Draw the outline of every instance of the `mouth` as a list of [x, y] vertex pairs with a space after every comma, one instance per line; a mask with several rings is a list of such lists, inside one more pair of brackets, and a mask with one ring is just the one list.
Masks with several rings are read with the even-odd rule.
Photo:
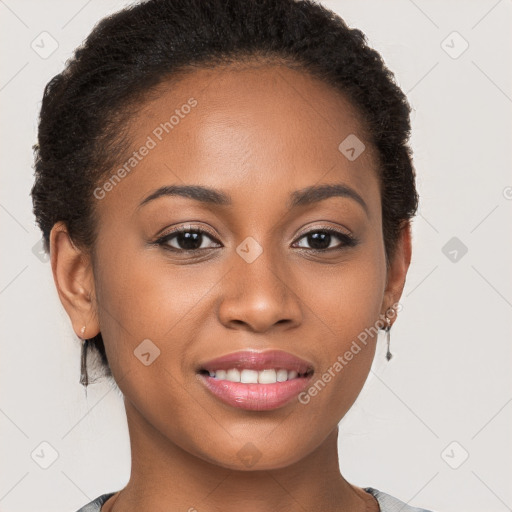
[[[235, 379], [236, 373], [231, 370], [238, 370], [241, 374], [246, 370], [261, 372], [272, 370], [276, 372], [280, 372], [280, 378], [284, 377], [283, 371], [294, 372], [303, 376], [314, 371], [313, 364], [290, 353], [282, 350], [268, 350], [261, 352], [253, 350], [237, 351], [200, 364], [196, 367], [198, 372], [204, 372], [213, 373], [217, 376], [221, 375], [225, 378], [229, 371]], [[219, 372], [225, 371], [226, 375]], [[244, 372], [248, 376], [252, 374]]]
[[256, 411], [276, 409], [287, 404], [307, 387], [314, 373], [314, 368], [312, 364], [289, 353], [277, 350], [262, 352], [248, 351], [234, 353], [201, 364], [196, 371], [198, 379], [202, 382], [215, 398], [232, 407]]

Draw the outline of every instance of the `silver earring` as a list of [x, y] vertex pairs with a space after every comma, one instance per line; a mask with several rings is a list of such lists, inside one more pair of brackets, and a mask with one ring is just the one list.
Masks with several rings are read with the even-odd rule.
[[389, 319], [386, 314], [386, 320], [387, 324], [385, 328], [384, 329], [386, 333], [387, 343], [387, 349], [386, 358], [388, 362], [392, 357], [392, 355], [390, 351], [390, 335], [391, 323], [390, 319]]
[[[87, 353], [89, 340], [82, 338], [81, 343], [81, 357], [80, 382], [84, 387], [88, 387], [89, 382], [87, 370]], [[84, 325], [81, 329], [81, 335], [84, 336], [86, 326]]]
[[87, 370], [87, 359], [88, 339], [82, 340], [81, 357], [80, 383], [85, 387], [87, 387], [89, 383], [88, 375]]

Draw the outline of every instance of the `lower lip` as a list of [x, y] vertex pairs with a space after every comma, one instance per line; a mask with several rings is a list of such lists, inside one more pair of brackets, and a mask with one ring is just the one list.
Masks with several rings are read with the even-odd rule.
[[289, 402], [308, 386], [312, 376], [302, 377], [297, 378], [287, 381], [270, 384], [249, 384], [232, 382], [227, 380], [220, 380], [205, 374], [198, 374], [202, 382], [206, 385], [207, 389], [223, 402], [233, 407], [248, 410], [262, 411], [275, 409], [283, 406]]

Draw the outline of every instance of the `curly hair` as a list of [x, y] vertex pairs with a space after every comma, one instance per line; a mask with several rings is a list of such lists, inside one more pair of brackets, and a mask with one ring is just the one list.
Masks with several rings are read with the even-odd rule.
[[[283, 64], [310, 74], [342, 93], [356, 107], [371, 143], [376, 148], [379, 161], [378, 173], [382, 201], [382, 228], [387, 263], [392, 259], [402, 228], [416, 213], [418, 203], [411, 149], [408, 145], [410, 134], [410, 105], [380, 55], [367, 45], [367, 38], [360, 30], [348, 27], [342, 18], [311, 0], [148, 0], [131, 5], [101, 20], [67, 62], [64, 70], [49, 81], [45, 88], [39, 119], [37, 143], [33, 146], [35, 158], [35, 182], [31, 192], [35, 217], [43, 235], [44, 248], [48, 253], [50, 232], [56, 222], [64, 221], [75, 246], [93, 251], [97, 225], [94, 206], [93, 190], [105, 177], [129, 143], [126, 127], [130, 118], [158, 85], [175, 80], [187, 72], [218, 65], [242, 63], [254, 59]], [[101, 333], [90, 340], [101, 356], [107, 375], [111, 376]]]

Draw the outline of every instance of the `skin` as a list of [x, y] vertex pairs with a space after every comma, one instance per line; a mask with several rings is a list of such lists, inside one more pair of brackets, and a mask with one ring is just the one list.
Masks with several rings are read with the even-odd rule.
[[[102, 511], [166, 510], [238, 511], [242, 502], [245, 512], [313, 510], [379, 510], [375, 499], [341, 476], [337, 448], [338, 424], [358, 397], [372, 365], [377, 337], [370, 337], [367, 343], [306, 406], [295, 400], [272, 411], [248, 411], [227, 406], [211, 395], [196, 377], [197, 364], [241, 349], [283, 349], [314, 364], [314, 382], [346, 352], [359, 333], [376, 324], [389, 307], [400, 300], [411, 256], [410, 225], [404, 227], [394, 258], [386, 268], [376, 153], [366, 137], [357, 112], [342, 94], [309, 75], [278, 65], [262, 64], [195, 71], [171, 87], [166, 85], [138, 111], [129, 126], [133, 143], [129, 153], [141, 146], [154, 129], [192, 96], [199, 103], [104, 199], [96, 200], [98, 232], [94, 255], [73, 245], [64, 223], [56, 223], [51, 233], [51, 261], [57, 290], [77, 335], [90, 338], [101, 331], [114, 377], [124, 395], [132, 454], [130, 483], [103, 505]], [[186, 197], [163, 196], [137, 209], [140, 202], [160, 186], [198, 184], [220, 189], [232, 197], [232, 206], [207, 205]], [[171, 228], [190, 224], [215, 234], [216, 241], [204, 234], [199, 256], [175, 252], [151, 243]], [[291, 209], [287, 205], [289, 193], [309, 186], [336, 183], [348, 185], [364, 199], [368, 211], [350, 197], [336, 197]], [[355, 247], [346, 247], [334, 234], [325, 247], [342, 247], [313, 254], [306, 234], [327, 227], [350, 233], [360, 241]], [[356, 134], [367, 146], [357, 160], [349, 161], [337, 148], [349, 134]], [[150, 339], [161, 352], [150, 366], [145, 366], [133, 353], [143, 339]], [[254, 237], [264, 252], [250, 264], [235, 251], [247, 237]], [[255, 446], [260, 458], [248, 468], [238, 454], [248, 442]], [[179, 251], [179, 238], [166, 242]]]

